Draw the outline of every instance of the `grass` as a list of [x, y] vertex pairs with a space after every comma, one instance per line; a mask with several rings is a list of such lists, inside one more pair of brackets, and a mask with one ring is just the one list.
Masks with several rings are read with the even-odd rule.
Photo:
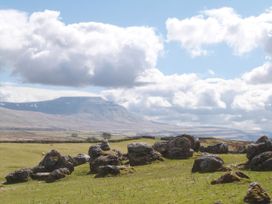
[[[218, 185], [210, 185], [211, 180], [219, 177], [222, 173], [190, 174], [194, 158], [186, 160], [166, 160], [163, 162], [157, 162], [150, 165], [135, 167], [136, 173], [121, 176], [95, 179], [92, 175], [87, 175], [89, 168], [88, 164], [77, 167], [73, 174], [57, 182], [48, 184], [43, 182], [33, 181], [11, 185], [4, 185], [0, 186], [0, 202], [4, 204], [71, 204], [78, 203], [82, 204], [86, 203], [138, 203], [164, 203], [184, 203], [211, 204], [217, 201], [220, 201], [225, 204], [236, 204], [243, 203], [243, 198], [247, 191], [249, 181], [245, 181], [238, 183]], [[75, 155], [78, 153], [83, 153], [88, 151], [89, 144], [0, 144], [0, 181], [4, 181], [4, 177], [7, 173], [23, 167], [30, 167], [35, 165], [42, 159], [42, 152], [46, 152], [51, 149], [56, 149], [65, 154]], [[272, 196], [271, 182], [272, 184], [272, 172], [258, 172], [244, 171], [251, 177], [251, 181], [258, 181]], [[246, 160], [245, 155], [232, 155], [222, 155], [222, 157], [228, 165], [242, 162]], [[125, 152], [127, 144], [133, 141], [114, 143], [110, 146]], [[154, 140], [141, 140], [153, 144]]]

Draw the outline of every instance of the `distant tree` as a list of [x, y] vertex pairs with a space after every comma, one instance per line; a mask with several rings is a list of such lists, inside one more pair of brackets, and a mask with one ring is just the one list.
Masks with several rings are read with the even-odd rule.
[[73, 133], [72, 132], [71, 137], [78, 137], [78, 133]]
[[99, 141], [97, 138], [92, 136], [93, 137], [89, 137], [85, 140], [88, 142], [95, 142]]
[[108, 140], [111, 139], [112, 136], [111, 133], [103, 132], [102, 135], [101, 135], [104, 140]]

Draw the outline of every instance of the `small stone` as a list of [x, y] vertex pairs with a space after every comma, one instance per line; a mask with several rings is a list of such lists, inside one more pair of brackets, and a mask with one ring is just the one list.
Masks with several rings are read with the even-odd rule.
[[254, 182], [250, 184], [247, 194], [244, 198], [244, 202], [251, 204], [269, 204], [271, 200], [271, 199], [268, 194], [257, 182]]

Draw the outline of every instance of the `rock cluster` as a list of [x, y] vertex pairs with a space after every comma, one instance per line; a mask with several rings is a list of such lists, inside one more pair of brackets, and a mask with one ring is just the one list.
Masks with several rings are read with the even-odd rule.
[[220, 144], [211, 145], [206, 147], [202, 146], [200, 147], [200, 151], [203, 152], [205, 152], [213, 154], [225, 154], [229, 152], [228, 145], [224, 143], [218, 143]]
[[192, 136], [188, 135], [182, 135], [170, 139], [169, 141], [156, 142], [153, 146], [154, 149], [159, 152], [165, 157], [171, 159], [186, 159], [190, 157], [192, 157], [194, 151], [198, 151], [200, 146], [200, 143], [198, 139]]
[[[88, 158], [80, 154], [73, 158], [69, 156], [64, 156], [60, 154], [57, 150], [51, 150], [51, 151], [47, 153], [37, 166], [33, 167], [34, 168], [21, 169], [7, 175], [6, 178], [6, 183], [8, 184], [28, 181], [29, 179], [30, 178], [39, 180], [43, 180], [47, 182], [52, 182], [65, 177], [67, 175], [71, 174], [74, 170], [74, 166], [77, 166], [87, 162]], [[82, 158], [84, 157], [85, 159]]]
[[125, 169], [125, 168], [129, 169], [130, 168], [127, 164], [127, 166], [122, 165], [127, 161], [127, 157], [119, 151], [114, 149], [111, 149], [109, 144], [106, 140], [101, 143], [90, 147], [88, 152], [90, 159], [89, 158], [90, 169], [90, 173], [92, 174], [96, 174], [96, 178], [100, 177], [109, 176], [115, 176], [120, 174], [121, 170]]
[[271, 171], [272, 169], [272, 141], [266, 136], [262, 136], [262, 137], [258, 139], [255, 143], [251, 144], [248, 145], [247, 150], [247, 155], [248, 161], [245, 165], [245, 167], [255, 171]]
[[251, 204], [269, 204], [271, 200], [271, 199], [267, 193], [257, 182], [254, 182], [250, 184], [248, 191], [245, 197], [244, 198], [244, 202]]

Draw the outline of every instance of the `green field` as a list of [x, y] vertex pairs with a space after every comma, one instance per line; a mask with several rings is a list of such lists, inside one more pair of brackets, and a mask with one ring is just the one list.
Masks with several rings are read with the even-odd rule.
[[[100, 178], [95, 178], [91, 175], [87, 175], [89, 168], [88, 164], [77, 167], [73, 174], [57, 182], [48, 184], [43, 182], [31, 181], [24, 183], [9, 185], [0, 185], [0, 203], [3, 204], [63, 204], [84, 203], [88, 204], [97, 203], [160, 203], [181, 203], [212, 204], [219, 200], [224, 204], [236, 204], [243, 203], [243, 198], [247, 191], [249, 181], [244, 181], [239, 183], [215, 185], [210, 185], [211, 180], [219, 177], [222, 173], [190, 174], [194, 158], [186, 160], [166, 160], [163, 162], [157, 162], [150, 165], [135, 167], [135, 173], [116, 177]], [[10, 144], [0, 144], [0, 182], [4, 181], [5, 175], [14, 170], [24, 167], [31, 167], [36, 165], [42, 158], [42, 152], [46, 152], [52, 149], [57, 149], [63, 154], [75, 155], [78, 153], [86, 153], [90, 144]], [[243, 171], [251, 177], [251, 181], [258, 181], [272, 196], [272, 172], [259, 172]], [[240, 163], [246, 161], [245, 155], [230, 155], [221, 155], [227, 165]], [[125, 152], [127, 144], [133, 141], [110, 144], [112, 147]], [[152, 144], [154, 140], [141, 140]]]

